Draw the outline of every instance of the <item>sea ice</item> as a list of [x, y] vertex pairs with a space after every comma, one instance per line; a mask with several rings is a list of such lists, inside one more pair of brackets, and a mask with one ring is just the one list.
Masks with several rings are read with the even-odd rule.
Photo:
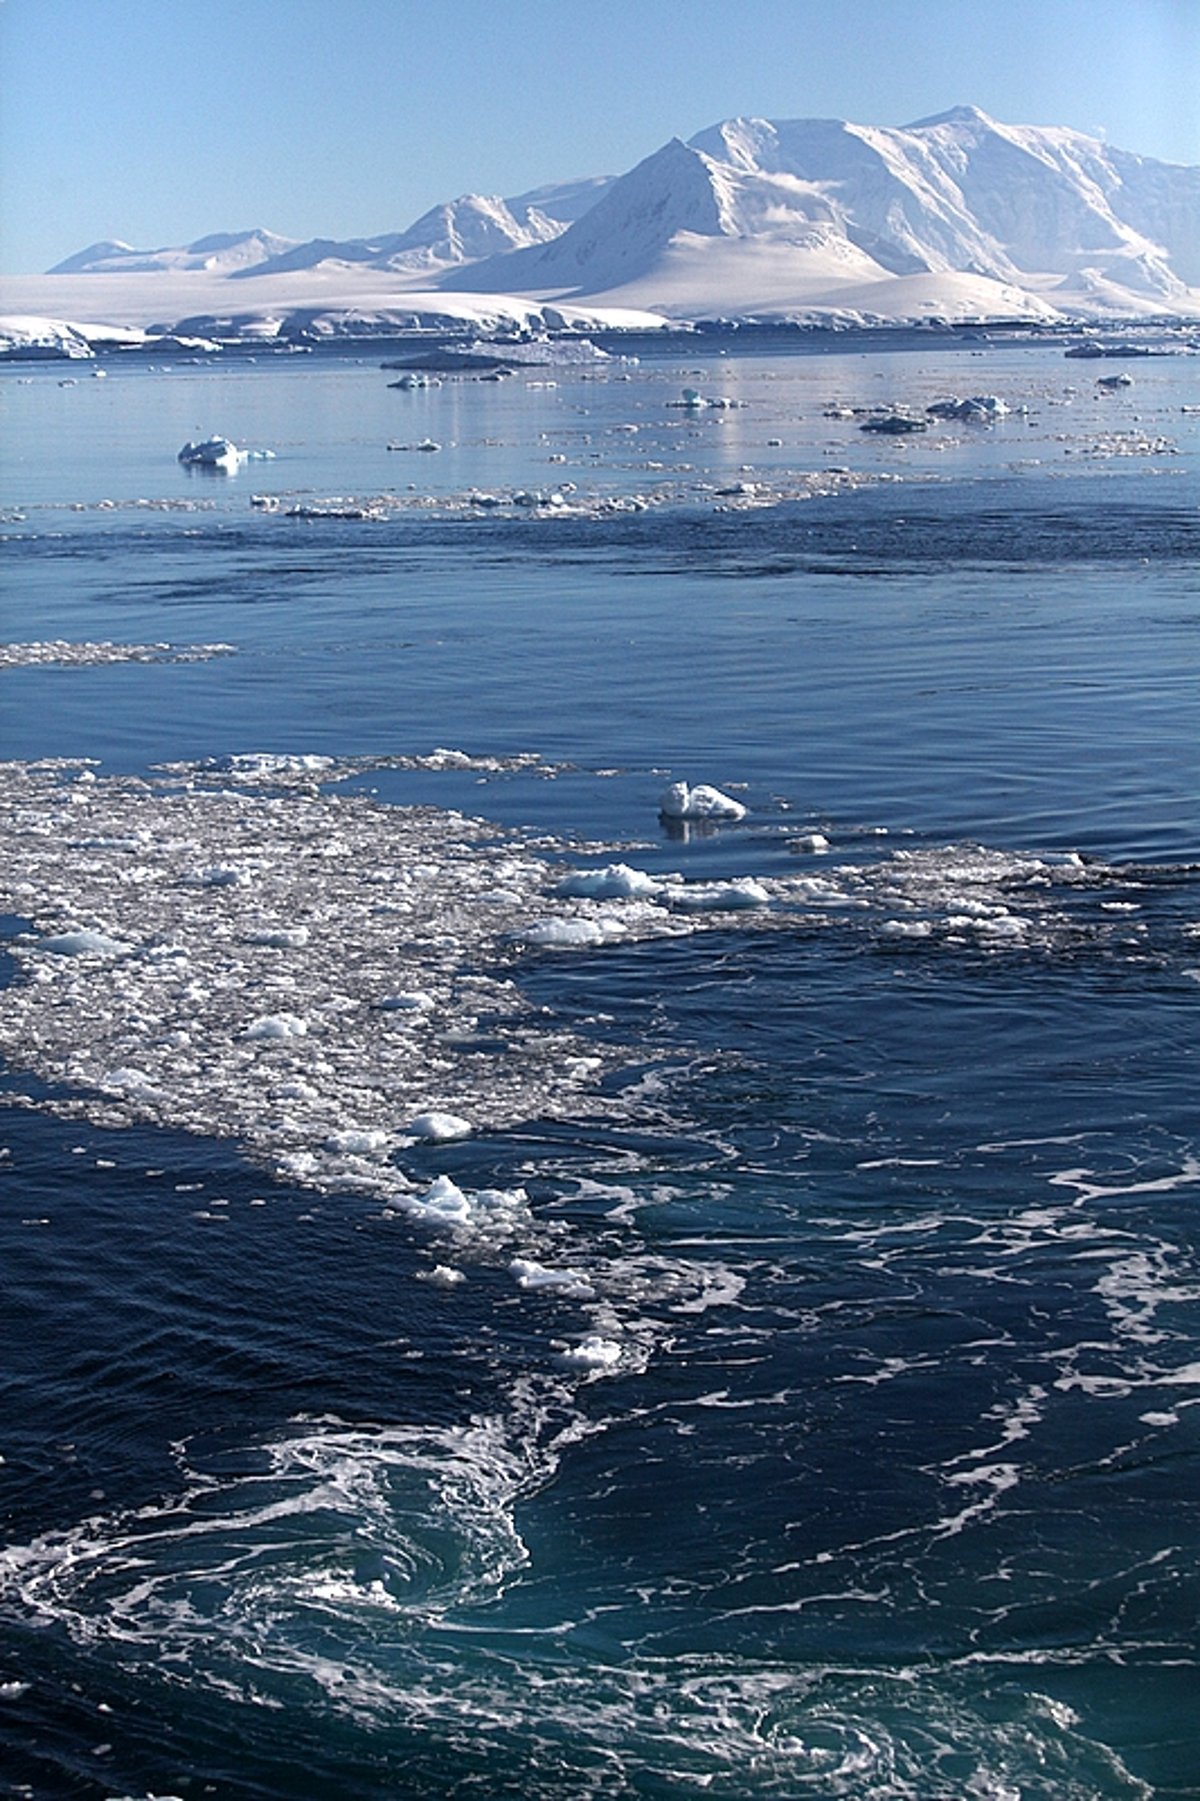
[[309, 1030], [307, 1021], [295, 1013], [285, 1013], [263, 1016], [252, 1021], [245, 1029], [242, 1035], [246, 1040], [261, 1041], [283, 1041], [304, 1037]]
[[698, 883], [673, 886], [667, 891], [671, 906], [688, 911], [707, 911], [753, 909], [770, 906], [771, 895], [762, 883], [752, 878], [743, 879], [722, 883]]
[[377, 1003], [380, 1010], [387, 1011], [422, 1013], [434, 1010], [436, 1003], [432, 995], [422, 990], [414, 990], [400, 992], [382, 997]]
[[432, 1223], [466, 1225], [471, 1217], [471, 1204], [466, 1194], [447, 1176], [443, 1175], [438, 1177], [422, 1195], [401, 1197], [392, 1201], [391, 1205]]
[[215, 436], [205, 440], [186, 442], [178, 453], [178, 461], [186, 466], [208, 468], [229, 472], [237, 469], [245, 454], [229, 439], [219, 436]]
[[387, 1151], [389, 1144], [388, 1134], [382, 1131], [340, 1130], [329, 1135], [326, 1141], [326, 1148], [336, 1153], [357, 1156], [376, 1157]]
[[40, 948], [56, 955], [73, 957], [80, 956], [120, 957], [130, 954], [134, 946], [99, 930], [91, 929], [77, 929], [45, 936], [40, 941]]
[[301, 925], [289, 928], [283, 927], [256, 928], [246, 933], [246, 942], [274, 948], [287, 949], [299, 949], [308, 944], [310, 934], [307, 926]]
[[662, 881], [622, 863], [616, 863], [595, 870], [575, 871], [560, 881], [556, 891], [560, 896], [597, 899], [638, 898], [652, 898], [661, 892]]
[[510, 1262], [509, 1269], [521, 1290], [552, 1290], [567, 1297], [585, 1299], [593, 1298], [595, 1291], [590, 1281], [576, 1270], [551, 1268], [525, 1257], [517, 1257]]
[[610, 1369], [620, 1363], [622, 1354], [620, 1343], [597, 1335], [591, 1335], [575, 1346], [562, 1352], [557, 1360], [567, 1368], [578, 1370]]
[[685, 781], [677, 781], [666, 789], [660, 798], [659, 811], [664, 818], [680, 820], [740, 820], [746, 816], [746, 807], [719, 789], [703, 783], [690, 788]]
[[948, 420], [954, 419], [978, 423], [991, 423], [1010, 414], [1011, 409], [1003, 399], [995, 395], [979, 395], [963, 399], [955, 398], [930, 403], [925, 412], [931, 417]]
[[412, 1137], [433, 1142], [449, 1142], [469, 1137], [474, 1129], [471, 1122], [460, 1116], [448, 1112], [428, 1111], [417, 1115], [410, 1120], [405, 1129]]
[[[649, 877], [621, 862], [564, 873], [562, 859], [602, 851], [523, 835], [438, 809], [391, 806], [337, 787], [379, 760], [252, 756], [172, 765], [147, 779], [100, 776], [77, 759], [0, 765], [0, 907], [29, 923], [8, 945], [15, 968], [0, 1015], [0, 1055], [49, 1084], [45, 1109], [115, 1127], [145, 1120], [235, 1141], [285, 1181], [412, 1206], [413, 1176], [382, 1150], [416, 1134], [405, 1122], [436, 1110], [483, 1132], [581, 1112], [627, 1119], [638, 1095], [600, 1080], [626, 1063], [629, 1050], [528, 1005], [518, 983], [524, 957], [736, 927], [743, 931], [791, 930], [806, 913], [868, 940], [921, 951], [921, 940], [990, 955], [1129, 930], [1127, 914], [1104, 911], [1114, 873], [1070, 855], [999, 852], [969, 843], [856, 858], [821, 874], [688, 883], [675, 876]], [[515, 1203], [470, 1197], [471, 1220], [511, 1218]], [[254, 883], [198, 883], [197, 870], [248, 870]], [[387, 761], [387, 768], [445, 766], [438, 754]], [[543, 766], [526, 761], [470, 758], [470, 768]]]
[[526, 943], [539, 948], [556, 949], [590, 948], [602, 945], [624, 934], [627, 928], [624, 922], [610, 916], [595, 918], [588, 917], [543, 919], [535, 922], [525, 929], [522, 935]]

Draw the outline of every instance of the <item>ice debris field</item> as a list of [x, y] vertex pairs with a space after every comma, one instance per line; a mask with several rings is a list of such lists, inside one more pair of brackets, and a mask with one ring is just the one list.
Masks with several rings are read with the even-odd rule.
[[[523, 962], [541, 954], [590, 952], [705, 930], [849, 931], [894, 944], [907, 939], [984, 955], [1045, 949], [1096, 935], [1138, 941], [1137, 903], [1094, 899], [1121, 890], [1122, 874], [1069, 854], [1035, 856], [966, 846], [897, 849], [879, 838], [841, 860], [823, 831], [793, 833], [781, 842], [796, 871], [707, 881], [645, 871], [626, 860], [634, 845], [565, 844], [433, 807], [392, 806], [342, 785], [388, 759], [242, 755], [219, 764], [171, 764], [147, 781], [68, 761], [0, 765], [0, 810], [8, 852], [0, 876], [0, 905], [10, 916], [9, 950], [16, 966], [0, 1027], [0, 1055], [55, 1086], [49, 1101], [15, 1092], [8, 1100], [106, 1124], [155, 1123], [236, 1140], [253, 1159], [288, 1182], [361, 1194], [443, 1225], [488, 1227], [502, 1203], [405, 1170], [406, 1152], [541, 1118], [622, 1113], [631, 1103], [602, 1079], [629, 1060], [597, 1027], [582, 1036], [526, 1000], [519, 985]], [[674, 782], [661, 795], [663, 829], [740, 830], [753, 810], [711, 785]], [[398, 765], [497, 768], [499, 761], [445, 749]]]

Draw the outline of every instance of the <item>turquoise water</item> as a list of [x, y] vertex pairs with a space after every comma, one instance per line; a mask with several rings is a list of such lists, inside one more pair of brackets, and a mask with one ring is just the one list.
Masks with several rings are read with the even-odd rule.
[[[396, 394], [373, 362], [333, 357], [91, 377], [4, 374], [10, 666], [3, 671], [9, 973], [3, 1207], [7, 1389], [0, 1411], [0, 1793], [42, 1796], [584, 1796], [1177, 1797], [1200, 1794], [1196, 1686], [1198, 775], [1196, 359], [1155, 359], [1114, 407], [1050, 347], [864, 356], [687, 358]], [[995, 391], [1022, 408], [995, 428], [881, 443], [832, 408]], [[188, 476], [174, 450], [211, 429], [277, 453], [223, 481]], [[747, 810], [716, 829], [663, 822], [658, 798], [677, 779], [718, 784]], [[652, 884], [641, 901], [610, 874], [599, 900], [560, 895], [563, 874], [624, 866]], [[463, 1114], [470, 1135], [433, 1140], [407, 1129], [423, 1106]], [[686, 383], [745, 402], [689, 420], [672, 405]], [[286, 518], [297, 504], [370, 503], [380, 518]], [[575, 482], [561, 510], [512, 504], [514, 489]], [[71, 932], [107, 935], [73, 957], [47, 947]], [[430, 436], [437, 455], [385, 449]]]

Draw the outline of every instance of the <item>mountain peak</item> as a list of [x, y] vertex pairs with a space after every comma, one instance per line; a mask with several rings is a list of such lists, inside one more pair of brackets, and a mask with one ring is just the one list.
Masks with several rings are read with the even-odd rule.
[[917, 120], [903, 129], [913, 131], [947, 125], [971, 125], [995, 128], [996, 122], [990, 116], [977, 106], [968, 104], [956, 106], [944, 112]]

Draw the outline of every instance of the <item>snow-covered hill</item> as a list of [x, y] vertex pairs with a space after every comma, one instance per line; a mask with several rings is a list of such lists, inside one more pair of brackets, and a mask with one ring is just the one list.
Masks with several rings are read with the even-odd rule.
[[[686, 319], [705, 315], [870, 318], [1200, 316], [1200, 170], [1146, 159], [1065, 127], [1007, 126], [968, 106], [899, 129], [828, 120], [733, 118], [661, 147], [625, 174], [539, 188], [510, 199], [469, 194], [431, 209], [406, 229], [369, 239], [284, 240], [262, 231], [207, 238], [180, 250], [137, 251], [118, 243], [95, 244], [52, 270], [73, 292], [75, 276], [138, 278], [143, 317], [163, 317], [175, 304], [166, 289], [186, 297], [174, 314], [279, 313], [280, 308], [337, 304], [402, 307], [406, 295], [517, 296], [544, 303], [633, 308]], [[56, 291], [53, 310], [59, 317], [87, 316]], [[27, 284], [13, 310], [38, 310]]]
[[457, 267], [517, 248], [549, 242], [594, 203], [611, 184], [611, 177], [599, 177], [542, 187], [513, 198], [468, 194], [430, 209], [405, 230], [356, 239], [317, 238], [305, 241], [284, 238], [262, 230], [208, 237], [182, 248], [140, 250], [118, 241], [102, 241], [85, 248], [52, 269], [49, 274], [124, 274], [164, 272], [207, 272], [247, 278], [322, 268], [330, 269], [359, 267], [392, 271], [411, 285], [424, 285]]
[[[1161, 313], [1195, 306], [1187, 288], [1200, 282], [1200, 169], [1175, 167], [1110, 149], [1097, 140], [1063, 128], [1006, 126], [967, 106], [900, 130], [838, 121], [735, 119], [716, 124], [685, 143], [674, 139], [616, 182], [593, 208], [548, 244], [490, 258], [456, 277], [456, 285], [570, 295], [620, 295], [628, 304], [669, 304], [656, 288], [677, 286], [681, 259], [717, 276], [692, 303], [743, 312], [763, 286], [763, 247], [780, 272], [794, 268], [794, 302], [800, 307], [837, 299], [835, 289], [916, 276], [965, 275], [1015, 290], [1057, 309], [1093, 311], [1102, 293], [1120, 310]], [[734, 255], [704, 253], [698, 239], [750, 247], [743, 286]]]
[[258, 228], [247, 232], [210, 235], [184, 247], [140, 251], [120, 241], [103, 241], [91, 245], [52, 268], [50, 275], [191, 272], [231, 275], [262, 267], [269, 261], [287, 254], [296, 242]]

